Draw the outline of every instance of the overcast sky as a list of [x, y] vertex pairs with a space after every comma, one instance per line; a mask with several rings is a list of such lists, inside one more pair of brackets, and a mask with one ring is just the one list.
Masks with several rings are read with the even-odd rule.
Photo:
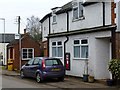
[[[40, 18], [40, 19], [48, 13], [51, 12], [51, 8], [58, 6], [62, 6], [68, 2], [73, 0], [0, 0], [0, 18], [5, 18], [5, 28], [6, 26], [5, 31], [7, 33], [16, 33], [18, 32], [17, 27], [18, 26], [16, 22], [16, 18], [17, 16], [21, 16], [21, 32], [23, 32], [24, 27], [25, 29], [26, 22], [26, 18], [28, 18], [32, 16], [33, 15]], [[4, 29], [3, 27], [4, 23], [3, 25], [3, 20], [0, 20], [0, 33], [3, 33]]]
[[[40, 18], [40, 19], [48, 13], [51, 12], [51, 8], [58, 7], [62, 6], [70, 1], [73, 1], [71, 0], [0, 0], [0, 18], [5, 18], [5, 28], [6, 26], [5, 31], [7, 33], [17, 33], [18, 31], [18, 26], [16, 22], [16, 18], [17, 16], [21, 16], [21, 32], [23, 32], [24, 27], [25, 29], [26, 23], [26, 18], [30, 18], [33, 15]], [[4, 23], [3, 25], [3, 20], [0, 20], [0, 33], [3, 33], [4, 29], [3, 27]], [[114, 0], [116, 1], [120, 1], [120, 0]]]

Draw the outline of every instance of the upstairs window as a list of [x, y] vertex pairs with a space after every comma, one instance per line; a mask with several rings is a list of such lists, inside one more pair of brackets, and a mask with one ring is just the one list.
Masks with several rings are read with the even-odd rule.
[[73, 9], [73, 19], [78, 19], [78, 7], [74, 8]]
[[56, 19], [57, 15], [56, 17], [56, 10], [53, 10], [52, 16], [53, 20], [53, 24], [55, 24], [57, 22]]
[[79, 17], [83, 17], [83, 6], [81, 2], [79, 2]]
[[56, 15], [53, 15], [53, 23], [56, 23]]
[[80, 19], [82, 16], [83, 18], [83, 7], [82, 2], [78, 2], [80, 3], [76, 2], [76, 4], [73, 4], [73, 20]]

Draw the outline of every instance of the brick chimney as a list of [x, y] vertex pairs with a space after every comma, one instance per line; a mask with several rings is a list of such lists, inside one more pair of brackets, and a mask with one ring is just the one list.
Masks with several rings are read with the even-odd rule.
[[111, 3], [111, 22], [113, 26], [115, 24], [116, 12], [115, 14], [116, 3], [112, 2]]
[[24, 34], [26, 34], [26, 29], [24, 29]]

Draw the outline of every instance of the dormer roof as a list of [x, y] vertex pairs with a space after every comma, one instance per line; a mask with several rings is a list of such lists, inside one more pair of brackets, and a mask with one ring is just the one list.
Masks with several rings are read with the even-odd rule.
[[[56, 14], [67, 13], [65, 12], [72, 11], [72, 1], [69, 2], [61, 7], [55, 7], [50, 10], [53, 10], [58, 8], [62, 8], [60, 10], [56, 11]], [[52, 15], [52, 11], [51, 13], [49, 13], [43, 17], [40, 21], [41, 23], [45, 21], [43, 20], [45, 20]], [[86, 2], [81, 5], [86, 6], [91, 5], [97, 3], [99, 2], [97, 2]]]

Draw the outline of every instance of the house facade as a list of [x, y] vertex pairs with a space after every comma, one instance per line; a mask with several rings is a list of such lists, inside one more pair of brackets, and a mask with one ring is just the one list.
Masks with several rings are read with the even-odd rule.
[[[40, 20], [42, 26], [43, 42], [49, 43], [45, 46], [48, 47], [48, 56], [60, 58], [66, 68], [66, 74], [68, 75], [82, 77], [84, 73], [85, 74], [87, 73], [94, 76], [96, 80], [97, 79], [103, 79], [110, 78], [110, 75], [107, 68], [108, 63], [110, 59], [115, 58], [115, 32], [116, 28], [115, 21], [115, 16], [113, 12], [114, 8], [114, 3], [112, 2], [82, 2], [75, 0], [74, 0], [70, 2], [61, 7], [58, 7], [52, 8], [52, 12], [48, 14]], [[87, 65], [86, 63], [87, 60]]]
[[11, 41], [15, 39], [15, 34], [4, 33], [6, 34], [1, 33], [0, 36], [0, 56], [1, 60], [3, 63], [3, 65], [7, 65], [7, 57], [6, 59], [7, 56], [6, 49], [7, 51], [6, 47]]
[[12, 63], [12, 67], [13, 65], [12, 70], [20, 70], [20, 67], [24, 64], [30, 59], [35, 57], [36, 56], [40, 56], [41, 52], [40, 51], [40, 47], [39, 43], [32, 38], [28, 33], [24, 33], [26, 34], [21, 35], [21, 40], [20, 38], [21, 42], [21, 45], [19, 42], [19, 39], [16, 39], [11, 42], [7, 45], [7, 65], [9, 65], [9, 61], [13, 62]]

